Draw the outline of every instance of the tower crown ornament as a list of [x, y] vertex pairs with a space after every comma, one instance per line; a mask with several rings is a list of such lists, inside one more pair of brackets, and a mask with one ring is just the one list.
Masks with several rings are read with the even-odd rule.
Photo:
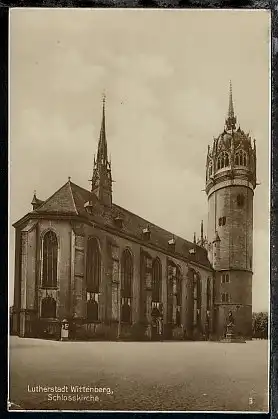
[[207, 194], [214, 185], [225, 180], [224, 178], [230, 179], [239, 178], [246, 178], [254, 190], [256, 186], [256, 150], [255, 139], [252, 146], [252, 141], [249, 133], [245, 133], [237, 123], [237, 119], [235, 115], [232, 92], [232, 85], [230, 81], [228, 112], [223, 132], [218, 137], [214, 138], [212, 146], [208, 148], [206, 170], [206, 190]]

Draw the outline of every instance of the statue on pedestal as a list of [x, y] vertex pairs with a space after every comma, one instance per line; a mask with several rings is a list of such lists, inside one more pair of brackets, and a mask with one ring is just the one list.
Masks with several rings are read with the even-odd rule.
[[235, 323], [233, 315], [231, 311], [230, 311], [228, 316], [226, 330], [226, 337], [232, 337], [232, 336], [234, 333], [234, 329]]

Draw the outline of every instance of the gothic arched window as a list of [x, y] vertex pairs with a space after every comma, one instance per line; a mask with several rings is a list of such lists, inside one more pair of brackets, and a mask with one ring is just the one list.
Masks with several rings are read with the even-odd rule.
[[229, 156], [227, 152], [221, 152], [218, 157], [217, 160], [217, 170], [219, 170], [225, 167], [229, 166], [230, 162]]
[[49, 288], [57, 287], [57, 274], [58, 252], [58, 243], [56, 235], [53, 231], [48, 231], [44, 236], [42, 245], [43, 249], [42, 255], [43, 259], [42, 264], [42, 287]]
[[98, 320], [98, 310], [99, 290], [101, 274], [101, 257], [98, 243], [97, 239], [93, 237], [89, 237], [87, 243], [86, 266], [86, 278], [87, 300], [87, 320], [92, 322]]
[[121, 322], [131, 323], [131, 303], [132, 295], [133, 263], [133, 259], [130, 251], [127, 249], [123, 252], [121, 264], [122, 263], [121, 287]]
[[177, 267], [176, 276], [176, 325], [179, 326], [181, 325], [181, 315], [182, 297], [182, 284], [181, 273], [179, 267]]
[[167, 322], [170, 323], [175, 323], [175, 319], [176, 313], [173, 309], [174, 307], [174, 297], [176, 293], [176, 266], [171, 262], [169, 262], [168, 267], [167, 288]]
[[161, 302], [162, 287], [162, 283], [161, 272], [162, 272], [160, 259], [156, 258], [153, 263], [152, 270], [152, 301], [153, 303], [157, 303]]
[[207, 311], [210, 311], [211, 309], [211, 280], [209, 277], [207, 280]]
[[195, 273], [193, 279], [193, 296], [194, 300], [193, 313], [193, 320], [194, 326], [200, 327], [201, 317], [201, 280], [199, 275]]
[[247, 155], [245, 151], [241, 150], [240, 150], [236, 152], [235, 157], [235, 165], [244, 166], [248, 165], [247, 164]]
[[41, 303], [41, 317], [44, 318], [56, 318], [56, 303], [55, 299], [49, 296], [48, 296], [44, 298]]
[[87, 291], [94, 293], [99, 293], [100, 276], [101, 260], [99, 248], [98, 244], [97, 239], [93, 237], [89, 237], [87, 243], [86, 267], [86, 279]]

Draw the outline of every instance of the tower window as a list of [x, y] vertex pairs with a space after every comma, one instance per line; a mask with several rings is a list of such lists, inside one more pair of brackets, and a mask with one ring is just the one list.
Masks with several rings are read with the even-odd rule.
[[244, 205], [245, 198], [243, 194], [238, 194], [236, 200], [237, 198], [237, 203], [238, 207], [242, 208]]
[[229, 166], [230, 162], [228, 153], [227, 152], [223, 152], [218, 156], [217, 163], [217, 170], [219, 170], [225, 167]]
[[228, 303], [230, 301], [229, 294], [227, 293], [222, 293], [221, 298], [222, 296], [222, 303]]
[[224, 226], [226, 223], [226, 216], [222, 217], [220, 217], [218, 221], [219, 226]]
[[236, 152], [235, 157], [235, 165], [243, 166], [247, 166], [247, 157], [246, 153], [242, 150], [240, 150]]
[[230, 279], [229, 274], [222, 274], [221, 277], [221, 283], [229, 283], [230, 281]]

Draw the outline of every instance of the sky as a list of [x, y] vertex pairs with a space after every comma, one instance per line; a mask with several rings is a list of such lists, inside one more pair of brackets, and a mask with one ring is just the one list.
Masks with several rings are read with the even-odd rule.
[[254, 198], [254, 248], [253, 311], [268, 310], [269, 300], [269, 129], [269, 41], [270, 31], [268, 11], [226, 10], [46, 9], [20, 9], [10, 10], [10, 134], [9, 138], [10, 170], [10, 210], [9, 283], [10, 305], [13, 300], [14, 250], [14, 231], [12, 224], [31, 210], [31, 202], [35, 189], [40, 200], [48, 198], [71, 177], [71, 181], [89, 190], [93, 167], [93, 156], [96, 151], [100, 127], [102, 94], [106, 93], [106, 126], [108, 146], [112, 161], [113, 189], [113, 202], [180, 236], [192, 241], [194, 230], [199, 234], [201, 220], [207, 225], [207, 198], [204, 190], [207, 147], [223, 130], [228, 108], [229, 81], [232, 81], [235, 113], [242, 129], [257, 140], [257, 172], [258, 184]]

